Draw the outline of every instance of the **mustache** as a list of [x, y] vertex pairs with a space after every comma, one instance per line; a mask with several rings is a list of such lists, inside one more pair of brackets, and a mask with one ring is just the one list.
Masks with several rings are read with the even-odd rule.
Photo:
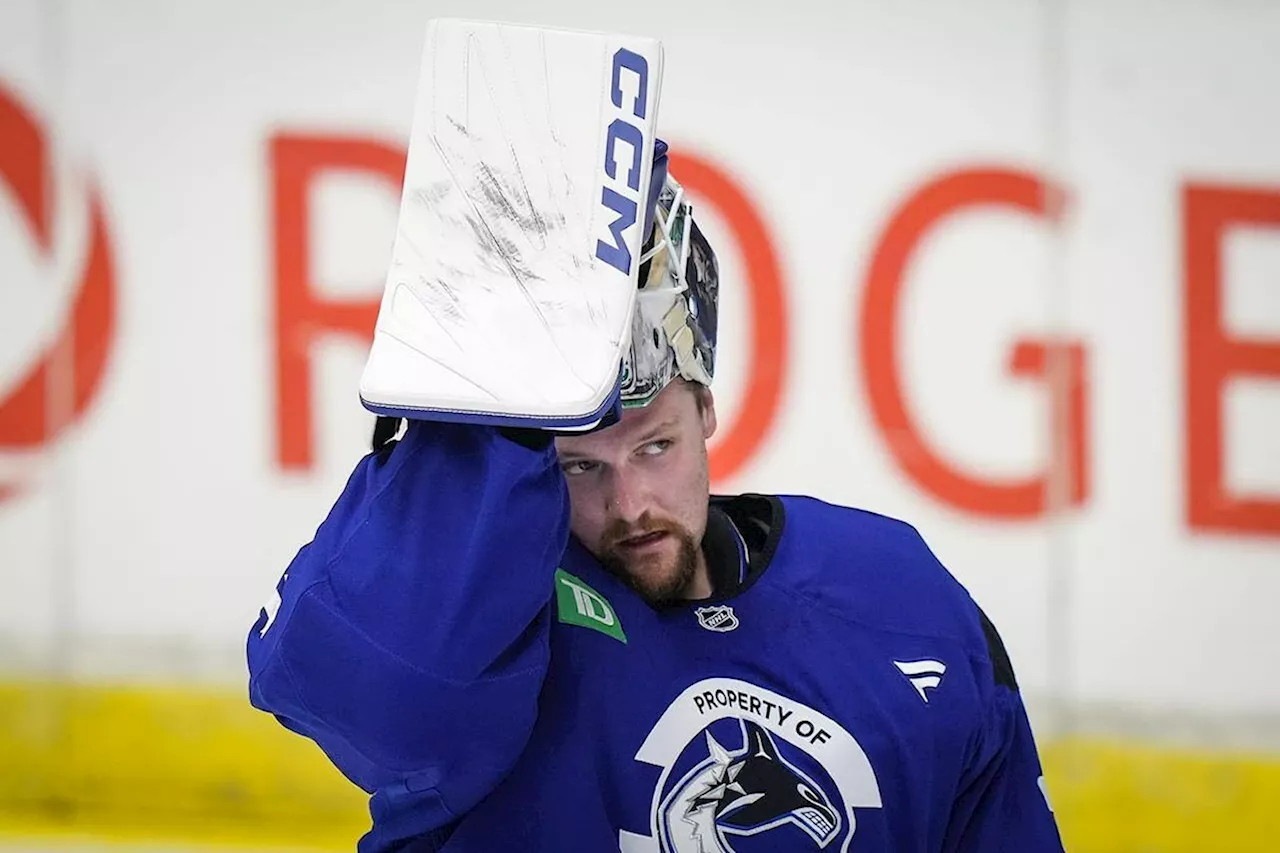
[[645, 535], [659, 532], [677, 534], [681, 532], [681, 528], [673, 522], [655, 519], [649, 514], [645, 512], [636, 523], [629, 523], [618, 520], [609, 524], [602, 533], [601, 539], [604, 544], [611, 546], [616, 545], [625, 540]]

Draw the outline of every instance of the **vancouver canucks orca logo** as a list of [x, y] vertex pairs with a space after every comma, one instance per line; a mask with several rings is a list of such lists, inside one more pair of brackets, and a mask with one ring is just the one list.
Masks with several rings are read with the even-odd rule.
[[760, 849], [847, 851], [856, 827], [856, 809], [882, 806], [877, 781], [863, 749], [838, 723], [814, 710], [770, 691], [736, 679], [714, 678], [697, 682], [670, 704], [636, 755], [636, 760], [662, 768], [651, 805], [651, 836], [621, 832], [621, 849], [627, 853], [748, 853]]
[[820, 786], [783, 758], [769, 731], [752, 721], [742, 721], [744, 742], [741, 751], [730, 753], [716, 741], [709, 730], [705, 732], [709, 758], [694, 769], [683, 783], [669, 794], [663, 808], [664, 821], [669, 824], [674, 817], [693, 828], [687, 837], [700, 841], [704, 850], [731, 849], [714, 843], [718, 834], [754, 835], [791, 822], [809, 835], [819, 848], [825, 848], [840, 832], [841, 818]]

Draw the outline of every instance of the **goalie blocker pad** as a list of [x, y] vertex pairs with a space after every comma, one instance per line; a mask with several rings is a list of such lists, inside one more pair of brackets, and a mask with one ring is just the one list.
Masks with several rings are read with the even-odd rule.
[[432, 20], [428, 27], [395, 240], [372, 345], [359, 390], [366, 409], [389, 416], [563, 429], [590, 428], [619, 410], [619, 368], [631, 328], [653, 167], [656, 118], [662, 74], [662, 45], [654, 39], [456, 20]]

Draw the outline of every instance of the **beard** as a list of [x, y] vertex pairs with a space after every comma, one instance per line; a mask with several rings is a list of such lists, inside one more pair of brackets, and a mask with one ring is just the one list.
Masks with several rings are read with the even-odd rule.
[[[697, 572], [699, 545], [688, 531], [676, 524], [655, 524], [646, 513], [634, 528], [623, 525], [610, 526], [601, 538], [603, 544], [597, 556], [606, 570], [623, 581], [653, 607], [666, 606], [687, 601]], [[674, 556], [663, 551], [639, 556], [629, 555], [621, 542], [628, 538], [656, 532], [666, 533], [675, 542], [676, 550]]]

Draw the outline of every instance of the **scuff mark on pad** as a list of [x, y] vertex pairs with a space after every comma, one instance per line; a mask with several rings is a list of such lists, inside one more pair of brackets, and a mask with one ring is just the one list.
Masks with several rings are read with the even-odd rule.
[[591, 400], [593, 406], [614, 385], [635, 297], [634, 283], [594, 257], [604, 213], [600, 203], [602, 116], [609, 107], [608, 78], [612, 43], [593, 36], [468, 23], [434, 28], [424, 66], [424, 87], [410, 142], [401, 217], [387, 287], [403, 286], [429, 320], [411, 311], [388, 326], [401, 343], [503, 399], [525, 400], [530, 412], [538, 409], [537, 401]]

